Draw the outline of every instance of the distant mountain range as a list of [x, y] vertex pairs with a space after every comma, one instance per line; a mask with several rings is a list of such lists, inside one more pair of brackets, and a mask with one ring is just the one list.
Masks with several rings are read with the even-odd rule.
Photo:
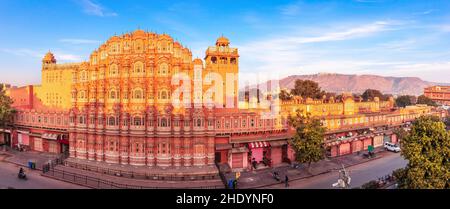
[[296, 79], [307, 80], [311, 80], [317, 82], [322, 89], [328, 92], [342, 93], [343, 92], [362, 93], [367, 89], [376, 89], [385, 94], [402, 95], [419, 95], [423, 94], [424, 88], [429, 86], [438, 85], [450, 85], [450, 84], [430, 82], [422, 80], [416, 77], [386, 77], [374, 75], [350, 75], [330, 73], [318, 73], [320, 74], [306, 75], [295, 75], [289, 76], [280, 80], [280, 84], [281, 88], [286, 88], [291, 89], [294, 87]]

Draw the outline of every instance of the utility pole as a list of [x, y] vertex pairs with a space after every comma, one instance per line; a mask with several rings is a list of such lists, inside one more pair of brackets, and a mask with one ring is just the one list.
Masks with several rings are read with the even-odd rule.
[[348, 189], [350, 187], [351, 177], [350, 177], [348, 172], [345, 168], [343, 164], [341, 164], [343, 169], [339, 170], [339, 178], [337, 182], [331, 185], [335, 188], [337, 188]]

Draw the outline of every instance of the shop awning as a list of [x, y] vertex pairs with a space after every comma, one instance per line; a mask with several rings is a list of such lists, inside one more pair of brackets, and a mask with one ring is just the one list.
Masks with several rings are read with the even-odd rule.
[[58, 135], [57, 134], [43, 133], [41, 137], [45, 139], [57, 140]]
[[250, 149], [257, 148], [269, 147], [271, 145], [267, 142], [252, 142], [248, 144]]

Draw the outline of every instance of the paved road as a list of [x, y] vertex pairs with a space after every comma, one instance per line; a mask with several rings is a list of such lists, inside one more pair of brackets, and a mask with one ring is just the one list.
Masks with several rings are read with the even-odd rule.
[[[392, 173], [393, 170], [400, 168], [405, 167], [407, 163], [399, 153], [389, 153], [381, 158], [365, 163], [353, 166], [348, 168], [352, 181], [350, 186], [351, 188], [358, 187], [365, 183], [369, 181], [378, 179], [378, 178], [386, 175]], [[339, 171], [335, 171], [329, 173], [305, 179], [290, 182], [290, 189], [332, 189], [332, 184], [337, 182], [339, 175]], [[284, 184], [280, 184], [271, 186], [264, 188], [284, 188]]]
[[19, 166], [17, 165], [1, 161], [0, 162], [0, 189], [10, 188], [19, 189], [81, 189], [85, 187], [45, 177], [40, 175], [40, 171], [30, 171], [26, 168], [25, 170], [28, 180], [18, 179], [17, 174], [19, 170]]

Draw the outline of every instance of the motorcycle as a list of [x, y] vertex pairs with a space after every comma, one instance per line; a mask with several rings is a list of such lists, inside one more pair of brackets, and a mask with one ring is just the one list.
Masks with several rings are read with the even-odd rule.
[[278, 172], [273, 172], [273, 178], [278, 181], [280, 181], [280, 178]]
[[22, 168], [19, 170], [18, 177], [20, 179], [28, 180], [27, 179], [27, 177]]
[[27, 178], [26, 174], [22, 173], [19, 173], [18, 176], [19, 179], [22, 179], [27, 180]]

